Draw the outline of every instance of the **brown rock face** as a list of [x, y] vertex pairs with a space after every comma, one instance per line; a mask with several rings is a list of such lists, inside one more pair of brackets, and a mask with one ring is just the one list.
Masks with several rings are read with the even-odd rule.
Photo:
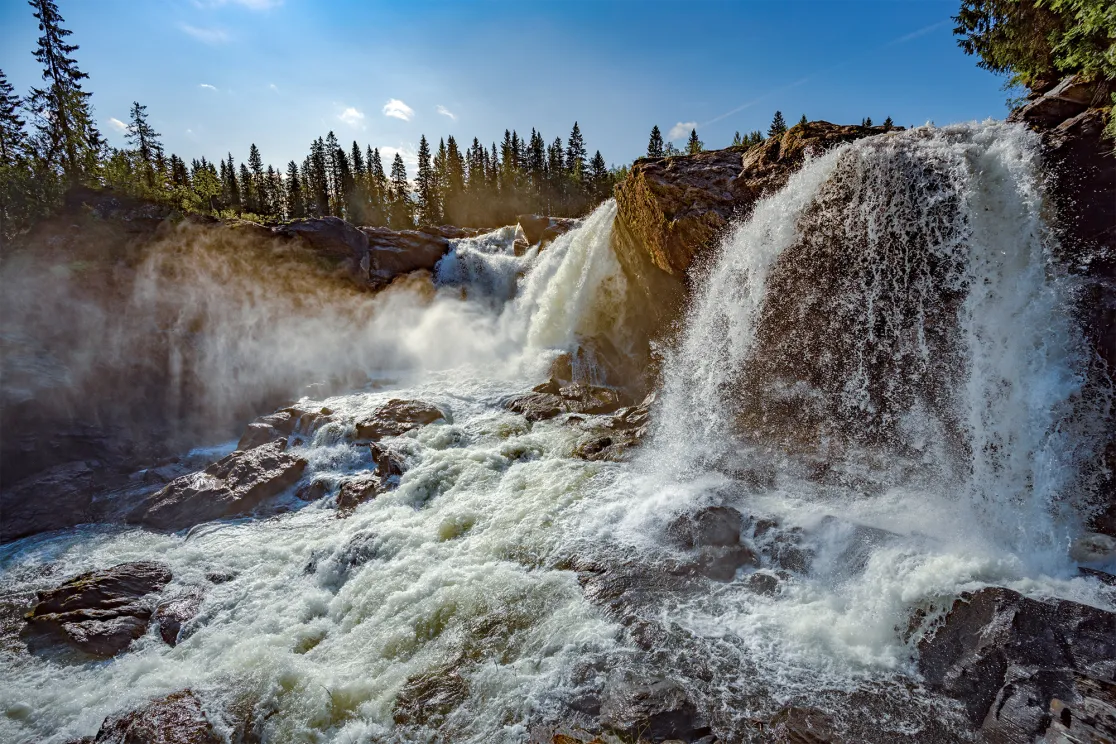
[[50, 530], [67, 528], [92, 519], [94, 515], [92, 496], [96, 481], [95, 469], [83, 461], [59, 465], [26, 479], [0, 492], [0, 511], [4, 515], [0, 522], [0, 541], [6, 541]]
[[200, 472], [178, 478], [148, 498], [128, 515], [128, 521], [166, 530], [184, 529], [206, 521], [248, 514], [265, 500], [274, 496], [298, 481], [307, 464], [306, 460], [284, 452], [286, 441], [281, 440], [246, 451], [234, 452]]
[[153, 608], [146, 596], [162, 589], [172, 578], [171, 572], [162, 564], [151, 562], [138, 562], [119, 565], [109, 569], [81, 574], [54, 589], [38, 593], [36, 605], [27, 616], [28, 622], [41, 628], [56, 631], [69, 642], [86, 653], [106, 657], [113, 656], [127, 648], [131, 642], [145, 633]]
[[398, 436], [412, 430], [446, 418], [445, 413], [436, 406], [422, 401], [393, 399], [375, 411], [371, 417], [356, 424], [355, 437], [359, 439], [376, 441], [385, 437]]
[[677, 277], [683, 277], [695, 260], [712, 246], [734, 217], [747, 214], [758, 199], [779, 190], [808, 154], [818, 154], [835, 145], [883, 132], [883, 128], [836, 125], [820, 121], [792, 127], [781, 138], [772, 138], [753, 148], [735, 147], [692, 155], [639, 160], [633, 166], [627, 179], [616, 187], [619, 220], [647, 252], [657, 269]]
[[418, 270], [432, 270], [449, 249], [451, 240], [475, 236], [482, 231], [474, 229], [443, 226], [398, 231], [383, 227], [360, 227], [367, 240], [368, 261], [366, 266], [370, 280], [374, 283], [387, 283], [396, 276]]
[[93, 744], [220, 744], [223, 740], [215, 731], [206, 716], [197, 697], [188, 689], [152, 701], [134, 710], [105, 719], [95, 739]]
[[563, 413], [587, 414], [592, 415], [606, 414], [614, 412], [629, 402], [625, 394], [614, 389], [579, 383], [561, 386], [555, 379], [534, 388], [533, 392], [515, 399], [508, 403], [507, 408], [516, 413], [521, 413], [531, 422], [539, 421], [551, 418]]

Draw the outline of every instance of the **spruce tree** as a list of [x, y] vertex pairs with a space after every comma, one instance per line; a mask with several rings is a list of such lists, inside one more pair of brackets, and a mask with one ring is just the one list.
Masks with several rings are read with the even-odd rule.
[[872, 127], [873, 126], [872, 121], [870, 117], [866, 117], [864, 120], [864, 126], [868, 127]]
[[297, 164], [292, 159], [287, 166], [286, 184], [286, 217], [293, 219], [305, 217], [302, 191]]
[[567, 144], [565, 162], [566, 171], [575, 183], [579, 183], [584, 179], [587, 151], [578, 123], [575, 121]]
[[800, 118], [798, 125], [805, 125], [809, 123], [805, 114], [803, 114]]
[[598, 149], [594, 155], [590, 162], [589, 167], [590, 181], [592, 185], [593, 196], [595, 202], [600, 202], [608, 197], [609, 184], [609, 173], [605, 162], [601, 154]]
[[432, 156], [431, 179], [438, 211], [438, 223], [446, 223], [446, 205], [445, 200], [448, 180], [447, 162], [448, 154], [444, 138], [440, 140], [437, 152]]
[[406, 229], [414, 227], [413, 214], [413, 208], [407, 176], [406, 169], [400, 154], [396, 153], [391, 170], [391, 226], [396, 229]]
[[378, 148], [373, 151], [369, 166], [369, 177], [371, 189], [370, 198], [372, 206], [372, 224], [381, 226], [386, 224], [388, 219], [388, 183]]
[[696, 129], [692, 129], [687, 144], [687, 153], [691, 155], [701, 153], [704, 149], [704, 143], [697, 137]]
[[344, 199], [341, 179], [340, 164], [336, 155], [340, 149], [336, 136], [332, 130], [327, 135], [324, 142], [324, 164], [329, 206], [326, 213], [331, 215], [342, 216]]
[[26, 142], [25, 123], [19, 115], [21, 100], [15, 93], [4, 72], [0, 69], [0, 166], [13, 166], [24, 158]]
[[420, 225], [432, 225], [438, 222], [437, 196], [435, 192], [430, 147], [425, 135], [421, 135], [418, 153], [418, 161], [416, 181], [416, 188], [418, 205], [418, 220]]
[[[252, 176], [247, 166], [242, 162], [239, 167], [239, 188], [242, 199], [242, 206], [249, 212], [255, 214], [255, 209], [258, 208], [258, 197]], [[242, 213], [245, 210], [238, 210]]]
[[885, 118], [882, 126], [884, 127], [885, 131], [891, 131], [895, 126], [892, 118], [889, 116]]
[[231, 153], [228, 153], [227, 164], [225, 189], [227, 196], [226, 205], [240, 213], [242, 206], [241, 190], [237, 178], [237, 170]]
[[658, 126], [654, 125], [650, 135], [647, 151], [647, 157], [656, 158], [663, 157], [664, 153], [664, 141], [660, 130]]
[[764, 143], [764, 137], [761, 131], [757, 130], [753, 130], [748, 136], [745, 141], [747, 145], [756, 145]]
[[739, 131], [736, 131], [733, 139], [732, 146], [740, 146], [744, 144]]
[[768, 136], [780, 136], [787, 131], [787, 127], [781, 111], [776, 111], [768, 131]]
[[548, 213], [558, 216], [565, 214], [565, 190], [566, 176], [563, 144], [559, 136], [554, 141], [548, 148], [548, 165], [547, 169], [548, 181]]
[[308, 214], [317, 217], [328, 216], [330, 212], [330, 202], [329, 179], [327, 164], [326, 146], [323, 138], [320, 137], [311, 144], [309, 160], [310, 169], [303, 183], [305, 204]]
[[43, 68], [42, 79], [48, 83], [44, 88], [32, 88], [27, 107], [37, 116], [36, 130], [39, 136], [40, 156], [47, 164], [57, 164], [71, 184], [94, 173], [102, 141], [94, 122], [89, 92], [82, 90], [81, 81], [89, 76], [80, 71], [70, 55], [80, 47], [64, 41], [72, 32], [61, 27], [63, 21], [53, 0], [29, 0], [42, 33], [34, 55]]
[[255, 214], [263, 215], [267, 213], [265, 175], [261, 156], [258, 147], [252, 142], [248, 159], [248, 167], [250, 175], [250, 181], [251, 191], [244, 191], [247, 210]]
[[446, 220], [452, 225], [463, 225], [467, 211], [464, 191], [465, 187], [465, 165], [457, 144], [453, 136], [448, 136], [447, 141], [446, 168], [446, 184], [443, 205]]

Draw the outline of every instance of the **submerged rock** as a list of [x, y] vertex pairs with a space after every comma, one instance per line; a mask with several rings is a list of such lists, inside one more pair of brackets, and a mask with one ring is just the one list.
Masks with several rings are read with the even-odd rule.
[[[988, 588], [959, 597], [940, 628], [919, 642], [919, 669], [930, 687], [962, 702], [971, 725], [990, 741], [1027, 743], [1046, 732], [1055, 716], [1072, 726], [1073, 718], [1088, 718], [1113, 703], [1112, 691], [1116, 677], [1116, 614], [1069, 601], [1039, 602], [1004, 588]], [[1116, 726], [1112, 726], [1109, 735], [1116, 736]]]
[[206, 716], [196, 695], [187, 689], [149, 702], [131, 711], [106, 718], [93, 740], [94, 744], [221, 744], [224, 740], [216, 732]]
[[307, 465], [306, 459], [284, 452], [286, 440], [281, 440], [249, 450], [233, 452], [200, 472], [178, 478], [148, 498], [128, 515], [127, 521], [166, 530], [179, 530], [212, 520], [247, 515], [265, 500], [278, 494], [298, 481]]
[[410, 431], [446, 418], [446, 414], [437, 406], [422, 401], [393, 399], [376, 410], [371, 417], [358, 422], [355, 427], [355, 438], [359, 440], [370, 440], [374, 441], [387, 437], [399, 436]]
[[677, 570], [696, 573], [717, 581], [730, 581], [735, 577], [737, 569], [746, 566], [759, 566], [758, 555], [749, 547], [741, 543], [740, 537], [744, 524], [743, 515], [733, 507], [706, 507], [693, 514], [682, 515], [674, 520], [667, 528], [667, 535], [678, 545], [691, 553], [692, 559], [683, 563]]
[[89, 572], [73, 578], [53, 589], [38, 593], [36, 604], [26, 617], [30, 625], [60, 633], [67, 641], [88, 654], [107, 657], [116, 655], [145, 633], [153, 611], [153, 604], [147, 600], [148, 595], [160, 590], [173, 578], [170, 570], [163, 564], [152, 562], [124, 563], [105, 570]]
[[713, 733], [706, 720], [700, 714], [682, 686], [670, 680], [637, 680], [623, 674], [609, 683], [604, 692], [601, 704], [600, 721], [604, 727], [623, 736], [656, 742], [671, 740], [693, 742]]
[[183, 626], [197, 615], [204, 598], [204, 594], [201, 589], [195, 587], [164, 602], [157, 606], [154, 613], [154, 619], [158, 625], [161, 638], [169, 645], [173, 647], [177, 644]]
[[514, 399], [507, 404], [508, 410], [522, 414], [531, 422], [549, 419], [564, 413], [595, 415], [613, 413], [629, 402], [625, 394], [615, 389], [579, 383], [575, 383], [563, 386], [553, 379], [534, 388], [532, 392]]

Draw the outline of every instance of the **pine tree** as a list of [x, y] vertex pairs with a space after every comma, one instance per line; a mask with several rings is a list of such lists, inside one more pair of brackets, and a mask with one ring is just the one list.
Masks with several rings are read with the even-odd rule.
[[335, 206], [335, 214], [353, 222], [358, 221], [353, 209], [355, 199], [356, 183], [346, 153], [342, 148], [338, 147], [334, 155], [334, 162], [338, 187], [338, 200]]
[[548, 165], [547, 169], [548, 181], [548, 213], [554, 215], [560, 215], [565, 213], [565, 192], [566, 176], [563, 144], [559, 136], [554, 141], [548, 148]]
[[226, 200], [227, 206], [234, 209], [239, 213], [242, 208], [241, 190], [237, 178], [237, 170], [231, 153], [228, 153], [227, 164], [225, 190], [227, 195]]
[[740, 146], [744, 144], [739, 131], [736, 131], [733, 139], [732, 146]]
[[297, 219], [305, 216], [304, 205], [302, 191], [297, 164], [292, 159], [287, 166], [286, 187], [286, 216], [291, 219]]
[[663, 157], [664, 153], [664, 141], [660, 130], [658, 126], [654, 125], [650, 135], [647, 151], [647, 157], [656, 158]]
[[802, 125], [803, 126], [809, 123], [805, 114], [803, 114], [800, 119], [798, 123], [798, 125]]
[[19, 115], [21, 104], [20, 98], [14, 93], [14, 88], [8, 81], [5, 73], [0, 69], [0, 166], [13, 166], [22, 160], [25, 154], [26, 136], [24, 128], [25, 123]]
[[255, 214], [258, 207], [258, 197], [252, 176], [247, 166], [242, 162], [239, 167], [239, 188], [244, 208], [250, 213]]
[[369, 178], [371, 190], [370, 197], [372, 204], [372, 225], [385, 225], [388, 220], [388, 208], [389, 204], [388, 183], [378, 148], [373, 151], [369, 164]]
[[889, 116], [885, 118], [885, 119], [882, 125], [886, 131], [891, 131], [895, 126], [892, 118]]
[[406, 169], [400, 154], [396, 153], [391, 170], [391, 226], [396, 229], [408, 229], [414, 227], [413, 214], [413, 208], [407, 176]]
[[565, 169], [575, 183], [579, 183], [584, 179], [587, 151], [577, 122], [575, 121], [567, 144], [565, 162]]
[[691, 155], [701, 153], [704, 149], [704, 143], [697, 137], [696, 129], [692, 129], [687, 144], [687, 153]]
[[[216, 207], [214, 200], [222, 191], [221, 182], [214, 166], [203, 157], [200, 162], [196, 162], [196, 166], [193, 170], [191, 180], [191, 188], [199, 203], [204, 206], [210, 211], [215, 211]], [[222, 162], [222, 171], [225, 167], [224, 161]]]
[[598, 149], [590, 162], [589, 167], [589, 176], [592, 187], [593, 196], [595, 202], [602, 201], [608, 197], [609, 185], [609, 173], [605, 162], [601, 154]]
[[252, 213], [262, 215], [267, 213], [266, 197], [264, 179], [265, 177], [261, 155], [257, 146], [253, 142], [250, 147], [248, 162], [250, 190], [244, 190], [247, 211]]
[[438, 149], [432, 158], [431, 179], [434, 196], [438, 211], [438, 222], [443, 223], [447, 221], [445, 200], [447, 191], [448, 175], [447, 165], [448, 153], [444, 138], [439, 141]]
[[38, 47], [34, 55], [43, 68], [42, 78], [49, 83], [43, 88], [32, 88], [27, 107], [37, 116], [36, 128], [39, 136], [40, 157], [47, 163], [58, 165], [71, 183], [94, 173], [102, 143], [100, 133], [95, 127], [89, 92], [82, 90], [80, 81], [89, 77], [78, 69], [76, 62], [70, 55], [80, 47], [64, 42], [72, 32], [61, 27], [63, 21], [53, 0], [30, 0], [29, 4], [35, 9], [34, 17], [39, 20], [39, 29], [43, 34], [38, 40]]
[[430, 225], [437, 224], [440, 220], [439, 210], [437, 206], [438, 198], [436, 194], [429, 143], [423, 134], [419, 142], [416, 184], [419, 225]]
[[866, 117], [864, 121], [864, 126], [868, 127], [872, 127], [873, 126], [872, 121], [870, 117]]
[[454, 136], [448, 136], [447, 141], [446, 164], [446, 180], [443, 204], [446, 219], [450, 224], [459, 225], [463, 224], [466, 218], [467, 208], [464, 191], [465, 187], [465, 171], [464, 162]]
[[764, 137], [761, 131], [757, 130], [753, 130], [748, 136], [744, 142], [750, 146], [764, 143]]
[[323, 138], [320, 137], [311, 144], [309, 159], [309, 172], [303, 182], [305, 204], [309, 215], [317, 217], [328, 216], [330, 212], [330, 202], [329, 179], [327, 164], [326, 146]]
[[780, 136], [787, 131], [787, 127], [781, 111], [776, 111], [768, 131], [768, 136]]

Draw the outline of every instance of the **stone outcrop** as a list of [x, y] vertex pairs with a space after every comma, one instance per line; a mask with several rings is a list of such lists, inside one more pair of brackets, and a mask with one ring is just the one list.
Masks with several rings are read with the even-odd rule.
[[98, 480], [96, 476], [97, 462], [78, 461], [55, 466], [0, 491], [0, 541], [6, 541], [46, 531], [66, 528], [95, 519], [93, 496]]
[[819, 154], [836, 145], [887, 131], [882, 127], [845, 126], [819, 121], [793, 127], [780, 137], [772, 137], [760, 145], [708, 151], [693, 155], [639, 159], [632, 167], [628, 177], [616, 187], [618, 219], [649, 255], [654, 265], [663, 272], [676, 277], [683, 277], [695, 260], [712, 247], [734, 218], [747, 215], [757, 200], [782, 188], [791, 174], [800, 167], [807, 154]]
[[[1030, 742], [1050, 731], [1053, 721], [1079, 737], [1091, 729], [1116, 738], [1116, 614], [1069, 601], [1038, 602], [1005, 588], [989, 588], [963, 595], [955, 603], [941, 626], [919, 643], [919, 669], [929, 686], [962, 702], [970, 723], [987, 740], [1008, 744]], [[1048, 741], [1098, 741], [1104, 738], [1052, 738]]]
[[667, 528], [667, 535], [680, 547], [689, 552], [692, 557], [679, 566], [679, 570], [699, 574], [711, 579], [725, 582], [732, 581], [738, 568], [745, 566], [757, 567], [759, 563], [756, 553], [739, 539], [745, 523], [743, 515], [733, 507], [706, 507], [693, 514], [684, 514], [675, 519]]
[[513, 399], [507, 405], [508, 411], [523, 414], [531, 423], [552, 418], [564, 413], [594, 415], [613, 413], [630, 402], [622, 391], [583, 383], [574, 383], [563, 386], [553, 379], [532, 389], [531, 393]]
[[437, 406], [422, 401], [394, 399], [381, 406], [369, 417], [357, 422], [355, 426], [354, 435], [357, 440], [377, 441], [385, 437], [399, 436], [410, 431], [447, 418], [446, 414]]
[[166, 530], [178, 530], [213, 520], [247, 515], [267, 499], [278, 494], [298, 481], [307, 465], [306, 459], [285, 452], [285, 439], [244, 451], [236, 451], [209, 466], [203, 471], [178, 478], [156, 493], [148, 497], [128, 515], [127, 521]]
[[552, 242], [557, 238], [582, 224], [582, 220], [574, 218], [549, 217], [530, 214], [524, 214], [517, 217], [518, 231], [522, 235], [517, 235], [515, 245], [516, 255], [522, 255], [528, 247], [536, 245], [542, 248]]
[[[1010, 115], [1009, 120], [1023, 123], [1042, 135], [1048, 186], [1056, 211], [1056, 229], [1067, 269], [1081, 275], [1085, 281], [1079, 296], [1077, 311], [1087, 334], [1105, 368], [1094, 370], [1095, 385], [1101, 389], [1112, 386], [1116, 361], [1116, 292], [1116, 154], [1116, 142], [1102, 135], [1107, 115], [1102, 107], [1111, 107], [1116, 81], [1089, 82], [1073, 75], [1055, 84], [1051, 89], [1032, 92], [1027, 103]], [[1093, 529], [1116, 537], [1116, 412], [1110, 414], [1103, 466], [1098, 468], [1101, 482], [1098, 497], [1101, 507], [1092, 524]]]
[[370, 282], [375, 285], [389, 282], [396, 276], [419, 270], [433, 270], [435, 266], [448, 251], [452, 240], [475, 236], [483, 231], [477, 229], [443, 226], [439, 227], [425, 227], [414, 230], [394, 230], [384, 227], [360, 227], [367, 240], [367, 260], [365, 264]]
[[36, 603], [27, 616], [28, 623], [37, 628], [54, 632], [85, 653], [103, 657], [111, 657], [126, 649], [135, 640], [145, 633], [154, 608], [148, 596], [161, 590], [172, 578], [170, 570], [162, 564], [151, 562], [125, 563], [106, 570], [89, 572], [73, 578], [54, 589], [38, 593]]
[[207, 718], [198, 698], [191, 690], [186, 689], [149, 702], [133, 710], [106, 718], [92, 742], [96, 744], [221, 744], [224, 740], [215, 730]]
[[642, 443], [650, 428], [650, 409], [656, 397], [652, 392], [640, 404], [623, 408], [600, 424], [594, 423], [584, 427], [589, 435], [578, 443], [573, 455], [591, 461], [611, 461], [616, 462], [624, 460], [631, 449]]
[[199, 588], [193, 587], [157, 605], [154, 614], [154, 619], [158, 625], [160, 636], [167, 644], [173, 647], [177, 645], [181, 633], [182, 627], [196, 616], [204, 599], [204, 592]]
[[332, 412], [327, 407], [317, 411], [304, 411], [293, 406], [254, 420], [247, 428], [237, 445], [237, 450], [248, 450], [297, 433], [304, 436], [309, 436], [328, 420]]

